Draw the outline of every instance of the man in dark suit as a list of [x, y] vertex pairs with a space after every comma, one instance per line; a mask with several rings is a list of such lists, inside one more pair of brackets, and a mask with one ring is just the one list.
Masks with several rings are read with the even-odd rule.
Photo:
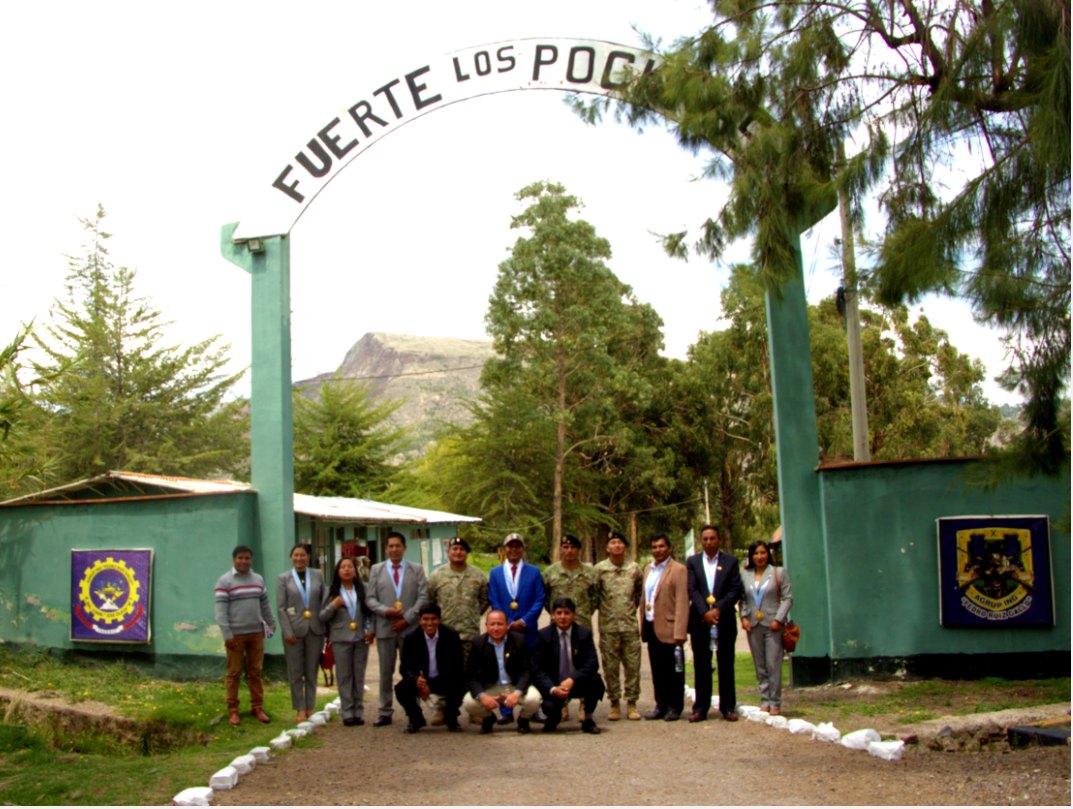
[[[714, 525], [704, 525], [701, 530], [702, 551], [687, 559], [688, 587], [690, 603], [689, 630], [695, 670], [695, 700], [689, 722], [705, 721], [711, 706], [712, 686], [712, 645], [717, 646], [716, 657], [718, 672], [720, 712], [727, 721], [737, 721], [734, 671], [736, 630], [735, 607], [744, 595], [738, 561], [733, 555], [720, 551], [721, 540], [718, 530]], [[713, 636], [712, 628], [717, 628], [717, 637]]]
[[441, 609], [436, 603], [422, 605], [419, 611], [419, 628], [403, 636], [400, 670], [402, 678], [395, 688], [395, 696], [410, 720], [403, 732], [416, 733], [427, 723], [417, 700], [427, 700], [432, 693], [445, 697], [444, 723], [449, 731], [461, 732], [458, 715], [465, 691], [461, 638], [453, 628], [441, 623]]
[[576, 624], [576, 606], [569, 597], [560, 597], [551, 603], [552, 625], [540, 630], [534, 652], [532, 671], [535, 684], [543, 697], [542, 709], [545, 716], [544, 732], [555, 732], [561, 719], [563, 707], [570, 698], [577, 698], [582, 702], [584, 716], [581, 727], [583, 732], [593, 734], [600, 733], [594, 719], [595, 707], [607, 691], [598, 670], [598, 660], [591, 631]]
[[507, 616], [501, 611], [493, 609], [486, 617], [486, 632], [474, 641], [466, 667], [467, 693], [463, 701], [463, 709], [469, 714], [471, 723], [481, 722], [481, 733], [491, 733], [497, 720], [496, 712], [502, 708], [511, 712], [519, 706], [518, 732], [530, 733], [530, 719], [540, 706], [540, 693], [531, 685], [530, 658], [528, 646], [520, 633], [508, 632]]

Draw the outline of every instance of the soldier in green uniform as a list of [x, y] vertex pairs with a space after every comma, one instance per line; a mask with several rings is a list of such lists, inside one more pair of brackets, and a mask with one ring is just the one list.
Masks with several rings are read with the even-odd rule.
[[570, 598], [576, 606], [575, 622], [587, 629], [592, 629], [592, 615], [594, 604], [594, 568], [591, 564], [579, 562], [579, 556], [582, 544], [577, 537], [568, 534], [563, 536], [560, 545], [560, 560], [544, 569], [542, 573], [545, 591], [545, 608], [551, 613], [550, 605], [560, 598]]
[[[544, 569], [542, 573], [545, 591], [545, 608], [552, 614], [551, 606], [558, 598], [570, 598], [576, 606], [575, 622], [579, 625], [591, 630], [594, 601], [594, 567], [590, 564], [580, 562], [579, 557], [582, 545], [581, 541], [575, 536], [568, 534], [563, 536], [560, 543], [560, 560]], [[562, 721], [569, 720], [569, 702], [565, 702], [562, 711]]]
[[603, 670], [611, 706], [608, 719], [613, 721], [621, 719], [622, 713], [620, 703], [623, 692], [619, 671], [621, 666], [624, 676], [627, 720], [641, 720], [637, 707], [640, 691], [641, 643], [638, 626], [638, 613], [643, 591], [643, 572], [638, 563], [626, 560], [627, 542], [619, 532], [610, 532], [607, 546], [608, 557], [594, 567], [596, 608], [599, 614], [599, 642]]
[[[483, 614], [489, 607], [487, 577], [481, 570], [467, 563], [470, 547], [466, 541], [458, 536], [448, 541], [447, 557], [449, 563], [438, 568], [430, 574], [428, 581], [428, 591], [430, 599], [439, 606], [442, 612], [442, 621], [457, 631], [462, 641], [464, 671], [473, 642], [481, 633], [480, 625]], [[430, 724], [442, 724], [442, 700], [436, 699], [436, 712]]]

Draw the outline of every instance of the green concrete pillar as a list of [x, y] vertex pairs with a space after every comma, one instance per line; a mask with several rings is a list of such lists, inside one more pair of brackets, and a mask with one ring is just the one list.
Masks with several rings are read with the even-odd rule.
[[289, 565], [289, 552], [294, 543], [293, 491], [294, 484], [292, 404], [291, 396], [290, 261], [288, 236], [280, 235], [236, 243], [232, 237], [238, 223], [223, 225], [221, 237], [222, 256], [251, 274], [251, 315], [252, 347], [251, 380], [251, 482], [257, 493], [257, 511], [255, 568], [269, 583]]
[[802, 628], [802, 638], [792, 659], [794, 682], [800, 685], [827, 681], [830, 675], [831, 643], [826, 543], [822, 523], [819, 480], [816, 471], [819, 453], [805, 288], [799, 234], [794, 234], [793, 243], [796, 256], [796, 275], [778, 293], [767, 292], [766, 299], [780, 510], [783, 532], [783, 559], [791, 578], [794, 602], [792, 615]]

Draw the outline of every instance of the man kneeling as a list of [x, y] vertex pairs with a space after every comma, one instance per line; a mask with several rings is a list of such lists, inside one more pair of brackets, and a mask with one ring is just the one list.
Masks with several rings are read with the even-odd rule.
[[500, 706], [511, 711], [519, 705], [518, 732], [530, 733], [530, 718], [539, 709], [540, 693], [530, 685], [530, 658], [524, 636], [519, 633], [508, 633], [507, 615], [498, 609], [488, 613], [486, 620], [486, 632], [474, 641], [467, 663], [466, 678], [469, 691], [463, 702], [463, 707], [470, 716], [471, 723], [481, 722], [481, 733], [492, 733]]
[[436, 603], [422, 605], [419, 611], [419, 628], [405, 635], [402, 644], [400, 671], [403, 679], [395, 686], [395, 697], [408, 715], [409, 723], [403, 732], [416, 734], [426, 723], [417, 699], [427, 700], [432, 693], [445, 697], [444, 723], [449, 731], [461, 731], [457, 718], [465, 690], [463, 675], [463, 652], [459, 634], [452, 627], [441, 623], [441, 609]]
[[553, 625], [540, 630], [534, 652], [533, 675], [535, 683], [543, 698], [542, 709], [547, 718], [543, 732], [555, 731], [561, 719], [563, 705], [571, 698], [580, 699], [585, 716], [581, 726], [584, 733], [599, 734], [594, 718], [595, 707], [605, 694], [605, 685], [598, 671], [598, 659], [591, 631], [577, 624], [575, 604], [569, 597], [555, 599], [551, 606]]

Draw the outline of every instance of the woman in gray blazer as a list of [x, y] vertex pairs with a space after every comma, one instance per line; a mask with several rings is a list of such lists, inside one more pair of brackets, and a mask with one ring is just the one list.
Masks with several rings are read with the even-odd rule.
[[770, 563], [770, 551], [767, 541], [759, 540], [749, 546], [745, 570], [742, 576], [744, 595], [739, 608], [742, 627], [747, 634], [752, 655], [761, 699], [761, 710], [777, 716], [781, 711], [781, 677], [784, 652], [782, 634], [792, 604], [791, 585], [785, 570]]
[[335, 660], [336, 679], [341, 702], [340, 711], [345, 726], [363, 725], [363, 703], [365, 676], [369, 645], [373, 640], [372, 617], [366, 605], [365, 588], [358, 574], [354, 558], [343, 557], [337, 563], [332, 583], [324, 598], [319, 617], [327, 624]]
[[320, 571], [309, 566], [310, 558], [307, 546], [298, 543], [291, 551], [292, 569], [280, 574], [276, 583], [276, 603], [279, 626], [284, 642], [284, 652], [291, 692], [292, 706], [296, 712], [296, 722], [305, 721], [315, 710], [318, 667], [323, 648], [325, 630], [318, 613], [324, 597], [324, 580]]

